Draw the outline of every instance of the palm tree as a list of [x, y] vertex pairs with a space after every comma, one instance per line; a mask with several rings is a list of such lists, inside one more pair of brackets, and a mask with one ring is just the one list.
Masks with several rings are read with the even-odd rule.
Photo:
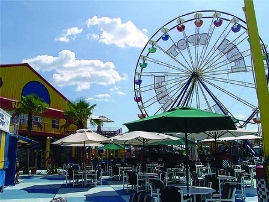
[[[18, 102], [18, 108], [16, 108], [13, 112], [12, 118], [13, 118], [22, 114], [27, 114], [28, 117], [27, 122], [27, 137], [31, 137], [32, 133], [32, 129], [33, 123], [32, 124], [33, 118], [33, 116], [42, 114], [42, 113], [46, 111], [48, 107], [48, 104], [45, 102], [35, 94], [29, 94], [31, 95], [23, 96], [22, 97], [21, 101]], [[24, 173], [27, 174], [29, 173], [29, 160], [27, 156], [26, 160], [26, 164], [24, 168]], [[29, 155], [29, 148], [28, 150], [28, 157]]]
[[[81, 98], [77, 101], [68, 103], [69, 110], [64, 110], [64, 114], [66, 117], [71, 119], [71, 121], [67, 121], [67, 118], [65, 124], [60, 127], [62, 128], [66, 128], [73, 124], [78, 127], [76, 128], [78, 129], [83, 129], [87, 128], [87, 121], [90, 117], [90, 124], [94, 126], [95, 125], [101, 125], [101, 122], [98, 120], [91, 119], [92, 112], [96, 106], [96, 104], [90, 105], [85, 99]], [[86, 150], [84, 146], [83, 153], [82, 155], [81, 153], [81, 161], [83, 158], [85, 163], [86, 159]]]
[[33, 118], [33, 116], [42, 114], [43, 113], [48, 109], [48, 104], [36, 95], [34, 94], [29, 94], [31, 95], [23, 96], [22, 97], [21, 101], [17, 102], [19, 103], [19, 107], [14, 110], [13, 114], [13, 118], [22, 114], [26, 114], [28, 115], [27, 126], [27, 135], [29, 138], [32, 134], [32, 130], [33, 122], [32, 124]]
[[[69, 102], [68, 105], [69, 109], [68, 110], [64, 110], [64, 115], [71, 119], [71, 121], [70, 122], [66, 121], [66, 122], [62, 127], [66, 128], [73, 124], [78, 127], [76, 128], [78, 129], [82, 129], [87, 128], [87, 121], [90, 117], [92, 115], [92, 111], [95, 109], [96, 105], [97, 104], [90, 105], [85, 99], [81, 98], [77, 101], [73, 102]], [[91, 126], [92, 125], [99, 125], [102, 123], [98, 120], [90, 119]]]

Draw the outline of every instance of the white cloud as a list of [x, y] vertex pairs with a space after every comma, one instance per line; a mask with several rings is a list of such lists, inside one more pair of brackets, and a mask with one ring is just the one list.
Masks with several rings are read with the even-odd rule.
[[111, 93], [115, 93], [119, 95], [126, 95], [126, 93], [122, 92], [120, 89], [120, 87], [114, 86], [114, 87], [109, 89], [109, 90]]
[[67, 42], [65, 43], [69, 42], [70, 39], [75, 40], [77, 35], [81, 33], [82, 32], [82, 28], [80, 29], [77, 27], [71, 27], [73, 28], [69, 28], [62, 31], [65, 32], [59, 37], [54, 39], [57, 41], [63, 42]]
[[121, 91], [118, 91], [118, 94], [121, 95], [125, 95], [127, 94]]
[[95, 97], [100, 98], [107, 98], [112, 97], [108, 94], [97, 94], [99, 95], [95, 95]]
[[135, 47], [140, 48], [144, 47], [148, 40], [148, 37], [144, 34], [146, 31], [146, 29], [139, 30], [134, 24], [130, 21], [123, 23], [120, 18], [113, 18], [103, 17], [99, 18], [96, 16], [92, 17], [94, 18], [89, 18], [86, 22], [86, 23], [89, 28], [92, 26], [98, 26], [99, 29], [101, 33], [99, 34], [94, 33], [90, 34], [91, 38], [97, 40], [102, 43], [110, 45], [111, 44], [113, 44], [117, 46], [122, 48], [129, 47]]
[[86, 98], [86, 101], [90, 102], [95, 99], [92, 97], [88, 97], [90, 98]]
[[103, 62], [99, 60], [80, 60], [76, 59], [75, 53], [69, 50], [62, 50], [57, 57], [46, 55], [40, 55], [34, 58], [26, 59], [21, 62], [25, 63], [29, 63], [35, 70], [40, 71], [53, 71], [57, 72], [53, 74], [53, 82], [57, 85], [61, 87], [68, 86], [76, 86], [77, 91], [85, 90], [90, 88], [91, 84], [103, 85], [104, 86], [112, 85], [122, 80], [126, 80], [126, 75], [121, 76], [115, 69], [115, 65], [111, 62]]
[[235, 118], [240, 120], [244, 120], [245, 116], [241, 114], [237, 114], [239, 115], [235, 115]]

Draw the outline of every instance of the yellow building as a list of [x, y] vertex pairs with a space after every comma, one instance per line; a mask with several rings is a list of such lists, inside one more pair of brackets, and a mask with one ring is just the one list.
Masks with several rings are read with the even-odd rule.
[[[1, 108], [10, 113], [18, 106], [18, 101], [20, 101], [23, 96], [34, 94], [43, 99], [49, 106], [48, 110], [42, 115], [33, 117], [33, 126], [31, 139], [37, 140], [40, 144], [40, 145], [36, 154], [39, 158], [33, 157], [39, 161], [39, 167], [45, 167], [44, 160], [48, 155], [48, 148], [50, 151], [50, 140], [54, 140], [76, 131], [76, 127], [73, 125], [66, 129], [61, 129], [61, 127], [66, 121], [62, 111], [68, 109], [67, 102], [70, 101], [58, 91], [38, 73], [28, 64], [24, 63], [25, 64], [16, 64], [0, 65], [0, 108]], [[22, 115], [17, 119], [13, 119], [11, 122], [11, 132], [18, 132], [19, 135], [26, 136], [27, 134], [27, 115]], [[60, 150], [65, 148], [56, 148], [51, 147], [52, 151], [63, 161], [70, 160], [65, 154], [69, 152], [61, 152]]]

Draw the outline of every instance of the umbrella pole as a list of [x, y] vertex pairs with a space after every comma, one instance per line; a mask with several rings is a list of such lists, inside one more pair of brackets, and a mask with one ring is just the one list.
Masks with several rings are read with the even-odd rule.
[[84, 162], [83, 165], [84, 171], [86, 168], [86, 149], [85, 142], [84, 140], [84, 144], [83, 151], [84, 149], [83, 153], [84, 157], [83, 155]]
[[186, 153], [185, 158], [186, 164], [185, 168], [186, 166], [186, 176], [187, 190], [189, 190], [189, 151], [187, 137], [187, 133], [185, 133], [185, 141], [186, 139], [185, 148], [186, 146], [185, 150], [186, 148]]
[[218, 163], [217, 158], [217, 136], [216, 133], [214, 138], [215, 140], [215, 164], [216, 176], [218, 176], [218, 168], [217, 161]]

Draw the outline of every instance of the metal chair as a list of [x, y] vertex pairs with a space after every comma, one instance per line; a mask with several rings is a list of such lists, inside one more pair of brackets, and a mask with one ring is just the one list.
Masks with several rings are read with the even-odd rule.
[[135, 193], [130, 196], [129, 202], [155, 202], [155, 199], [147, 193], [145, 192], [137, 192], [139, 193]]
[[127, 180], [126, 178], [127, 183], [126, 190], [127, 188], [127, 192], [128, 194], [129, 185], [131, 185], [131, 188], [136, 190], [137, 194], [139, 192], [139, 188], [141, 185], [145, 185], [145, 181], [141, 179], [140, 180], [136, 171], [130, 171], [128, 172], [127, 173]]
[[208, 187], [211, 188], [212, 184], [212, 183], [204, 179], [197, 179], [193, 181], [192, 184], [194, 186], [204, 187]]
[[80, 179], [81, 181], [82, 186], [83, 184], [83, 173], [78, 171], [80, 170], [75, 168], [70, 167], [67, 172], [68, 172], [68, 176], [69, 184], [72, 179], [73, 188], [74, 187], [76, 182], [78, 183]]
[[98, 185], [98, 182], [101, 186], [102, 184], [102, 172], [103, 172], [101, 168], [97, 168], [99, 169], [86, 171], [87, 179], [90, 179], [91, 180], [91, 184], [96, 185]]
[[242, 164], [241, 167], [242, 171], [243, 169], [244, 171], [243, 173], [245, 178], [243, 179], [249, 179], [250, 181], [250, 186], [253, 187], [254, 185], [254, 174], [253, 169], [251, 169], [248, 165], [244, 164]]
[[198, 179], [198, 173], [197, 175], [196, 171], [192, 171], [191, 174], [191, 183], [193, 184], [194, 181]]
[[184, 196], [183, 192], [180, 189], [180, 188], [173, 186], [168, 186], [161, 190], [161, 202], [192, 202], [192, 198], [188, 196]]
[[151, 179], [153, 180], [150, 180], [149, 184], [150, 190], [150, 194], [152, 197], [156, 197], [158, 202], [160, 202], [160, 194], [161, 196], [160, 192], [163, 188], [164, 190], [165, 185], [164, 185], [163, 181], [155, 179]]
[[211, 187], [217, 191], [217, 192], [220, 191], [219, 188], [219, 181], [216, 174], [207, 174], [209, 175], [205, 175], [205, 180], [208, 180], [206, 181], [211, 182]]
[[235, 186], [230, 184], [231, 183], [225, 183], [222, 190], [222, 193], [218, 195], [213, 195], [213, 197], [205, 199], [205, 202], [224, 201], [235, 202], [235, 196], [236, 188]]
[[244, 175], [243, 173], [239, 173], [239, 175], [237, 177], [237, 181], [233, 182], [229, 182], [230, 184], [235, 186], [238, 191], [239, 189], [241, 193], [239, 194], [234, 194], [237, 195], [235, 196], [240, 195], [242, 200], [244, 201], [246, 196], [245, 191], [245, 186]]

